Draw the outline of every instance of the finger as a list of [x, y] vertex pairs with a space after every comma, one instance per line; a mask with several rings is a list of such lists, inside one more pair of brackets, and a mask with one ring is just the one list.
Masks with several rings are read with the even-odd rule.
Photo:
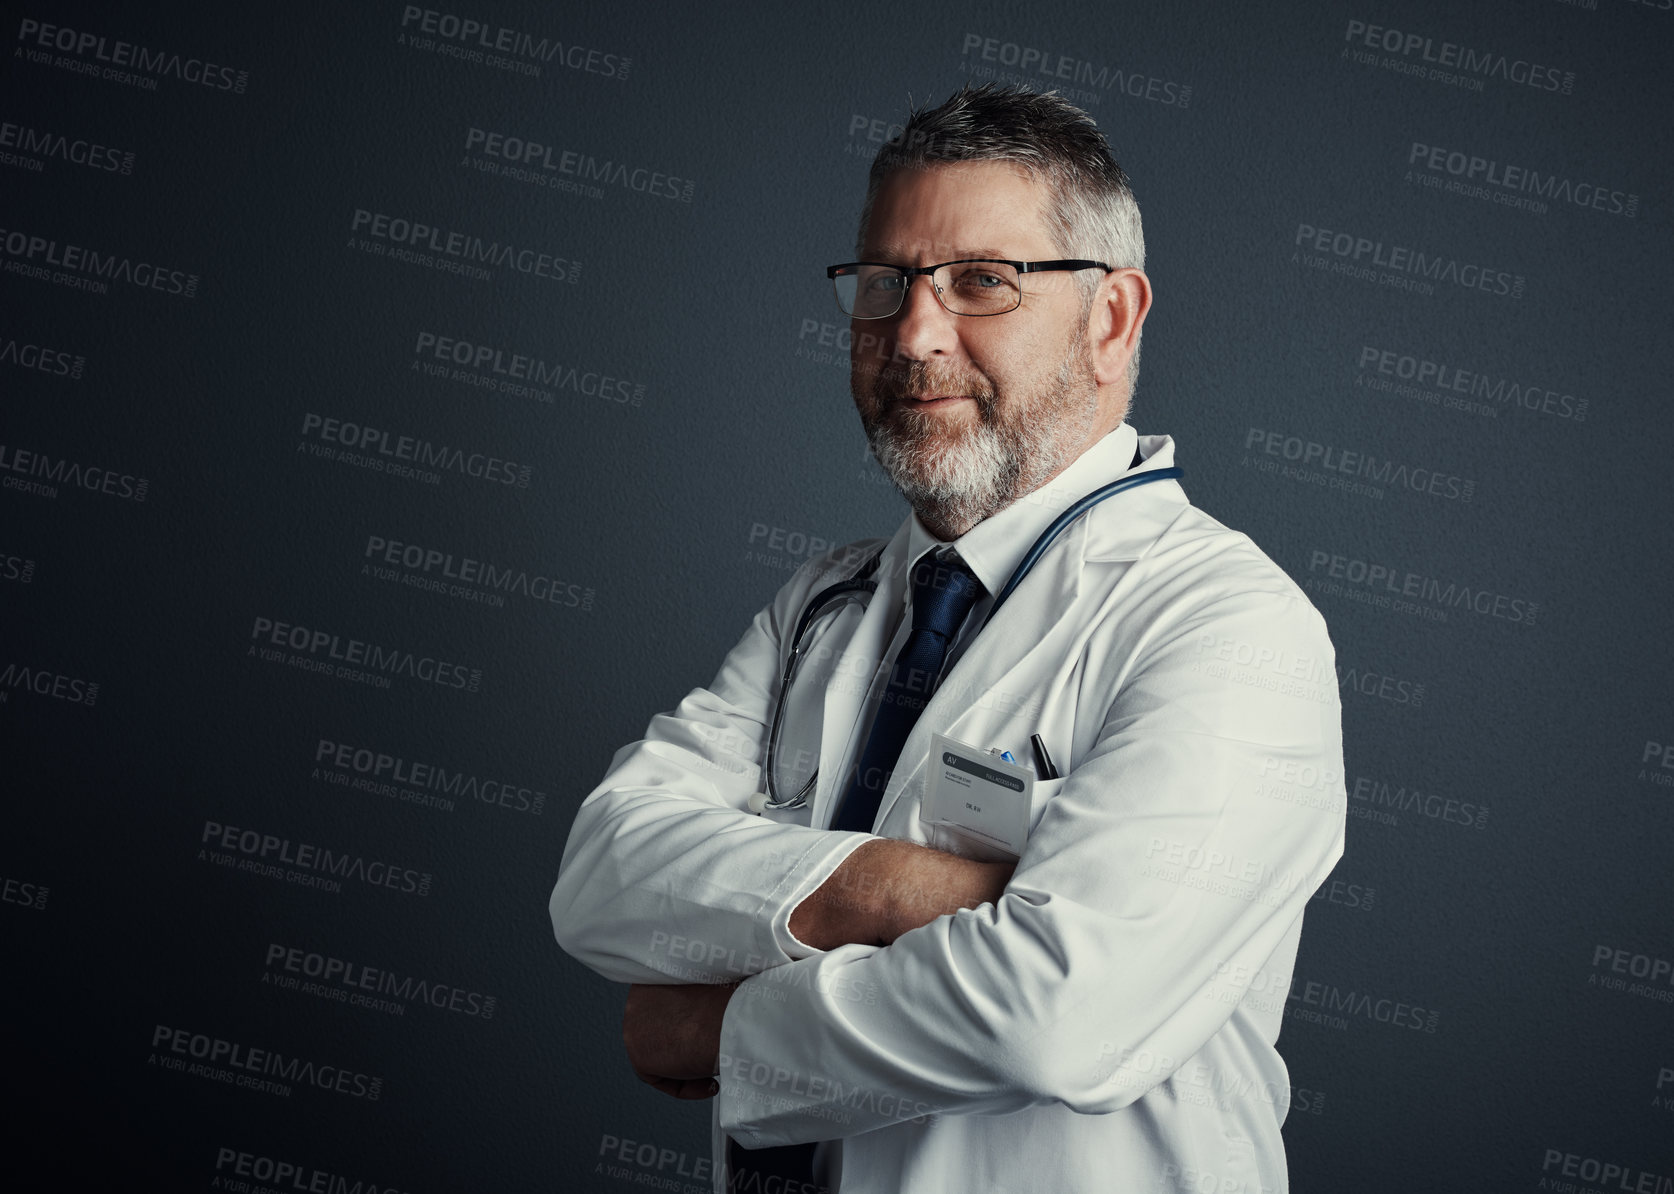
[[677, 1088], [672, 1090], [661, 1088], [676, 1098], [684, 1100], [705, 1100], [715, 1097], [719, 1091], [718, 1081], [707, 1078], [700, 1079], [666, 1080]]
[[702, 1100], [714, 1097], [719, 1091], [718, 1082], [711, 1078], [691, 1079], [678, 1079], [640, 1073], [635, 1072], [639, 1079], [662, 1093], [678, 1099], [687, 1100]]

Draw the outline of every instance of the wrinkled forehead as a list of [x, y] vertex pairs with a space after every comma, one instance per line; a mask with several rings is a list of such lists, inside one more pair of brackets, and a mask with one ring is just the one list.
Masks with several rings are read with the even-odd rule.
[[862, 242], [864, 259], [919, 265], [962, 258], [1032, 259], [1055, 254], [1056, 247], [1047, 218], [1049, 191], [1044, 183], [1019, 163], [1004, 161], [974, 161], [907, 167], [894, 171], [883, 180], [874, 199]]

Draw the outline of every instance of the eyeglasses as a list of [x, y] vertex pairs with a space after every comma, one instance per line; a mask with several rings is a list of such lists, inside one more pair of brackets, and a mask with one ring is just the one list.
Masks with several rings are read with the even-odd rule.
[[900, 310], [913, 277], [929, 276], [938, 302], [953, 315], [990, 316], [1007, 313], [1019, 307], [1023, 294], [1020, 276], [1026, 273], [1072, 271], [1095, 268], [1111, 273], [1113, 267], [1091, 260], [1068, 259], [1030, 262], [978, 259], [968, 259], [921, 267], [905, 267], [873, 262], [855, 262], [828, 267], [827, 274], [833, 281], [840, 310], [856, 319], [890, 318]]

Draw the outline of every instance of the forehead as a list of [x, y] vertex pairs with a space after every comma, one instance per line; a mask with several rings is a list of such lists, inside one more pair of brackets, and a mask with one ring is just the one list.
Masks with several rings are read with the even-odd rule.
[[898, 171], [886, 178], [875, 198], [865, 237], [865, 257], [911, 264], [927, 264], [968, 256], [994, 256], [1010, 259], [1033, 259], [1057, 253], [1046, 220], [1047, 189], [1015, 162], [978, 161], [941, 164]]

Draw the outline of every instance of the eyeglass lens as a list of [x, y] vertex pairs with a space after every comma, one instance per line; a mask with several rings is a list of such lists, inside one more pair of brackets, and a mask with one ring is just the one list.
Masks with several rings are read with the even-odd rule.
[[[990, 315], [1008, 312], [1020, 305], [1021, 290], [1018, 272], [1006, 263], [985, 261], [953, 263], [939, 266], [930, 278], [943, 305], [952, 313], [966, 315]], [[862, 318], [883, 318], [894, 315], [903, 303], [908, 278], [898, 268], [879, 265], [861, 265], [834, 278], [839, 305], [844, 313]]]

